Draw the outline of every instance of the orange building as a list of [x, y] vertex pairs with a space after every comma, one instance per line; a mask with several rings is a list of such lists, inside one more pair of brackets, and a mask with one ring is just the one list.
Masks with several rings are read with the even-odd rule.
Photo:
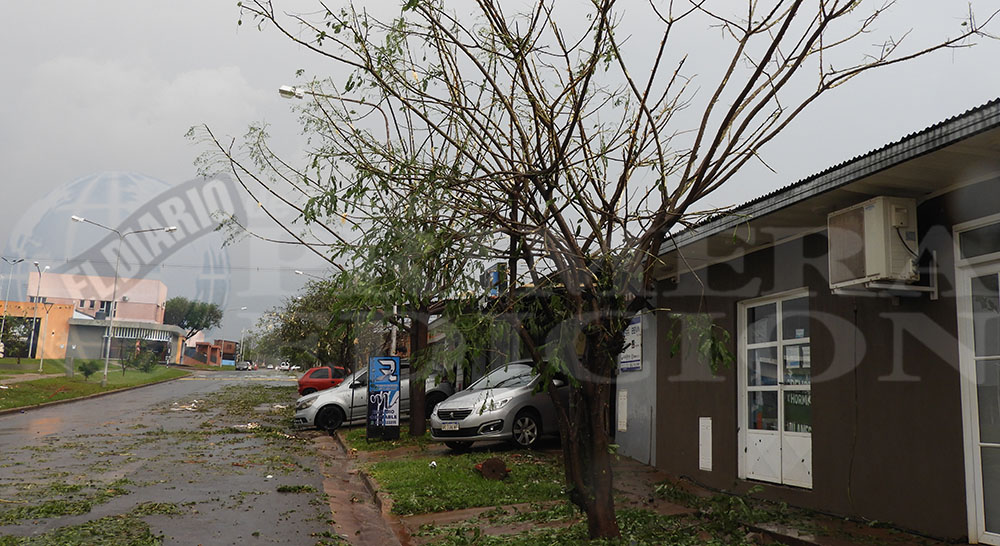
[[233, 366], [239, 350], [239, 343], [235, 341], [225, 340], [215, 340], [211, 343], [204, 341], [195, 341], [192, 346], [188, 340], [189, 345], [184, 349], [183, 357], [181, 363], [187, 365], [196, 365], [198, 364], [216, 366]]
[[72, 305], [50, 303], [14, 302], [0, 301], [0, 314], [10, 317], [27, 318], [36, 317], [34, 342], [29, 351], [30, 358], [62, 358], [66, 356], [66, 352], [69, 334], [69, 320], [73, 317], [74, 309]]

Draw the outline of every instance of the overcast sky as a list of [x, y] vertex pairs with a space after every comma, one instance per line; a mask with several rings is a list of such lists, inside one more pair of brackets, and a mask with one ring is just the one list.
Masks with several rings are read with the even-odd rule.
[[[209, 124], [217, 134], [240, 136], [251, 122], [270, 122], [276, 149], [296, 155], [302, 144], [289, 102], [278, 98], [276, 87], [293, 81], [297, 68], [320, 77], [328, 73], [323, 62], [269, 30], [261, 32], [251, 25], [237, 26], [238, 12], [235, 0], [175, 0], [169, 3], [134, 0], [48, 0], [41, 2], [8, 2], [0, 26], [0, 56], [4, 72], [0, 95], [0, 205], [0, 247], [8, 239], [21, 214], [55, 188], [87, 175], [103, 171], [132, 171], [175, 184], [195, 176], [194, 157], [203, 150], [183, 137], [191, 125]], [[973, 49], [945, 53], [868, 78], [820, 103], [771, 146], [766, 159], [778, 174], [752, 168], [717, 197], [719, 204], [739, 203], [792, 182], [1000, 96], [1000, 43], [986, 42]], [[254, 312], [226, 327], [230, 336], [303, 282], [291, 269], [310, 268], [319, 274], [324, 264], [292, 250], [234, 249], [239, 272], [261, 267], [268, 271], [255, 278], [250, 272], [234, 284], [226, 304], [238, 307], [253, 301]], [[956, 33], [965, 2], [921, 0], [900, 2], [895, 11], [896, 20], [918, 32], [946, 26]], [[996, 0], [972, 2], [983, 16]], [[298, 6], [314, 5], [296, 0]], [[276, 0], [279, 7], [291, 4]]]

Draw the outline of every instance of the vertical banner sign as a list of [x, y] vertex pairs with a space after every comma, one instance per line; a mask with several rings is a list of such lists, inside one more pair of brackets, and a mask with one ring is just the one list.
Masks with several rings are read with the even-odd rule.
[[619, 357], [619, 370], [623, 372], [628, 371], [638, 371], [642, 369], [642, 334], [641, 315], [636, 315], [631, 320], [624, 333], [625, 343], [624, 348]]
[[367, 439], [390, 440], [399, 439], [400, 389], [400, 357], [370, 357], [368, 369], [367, 435]]

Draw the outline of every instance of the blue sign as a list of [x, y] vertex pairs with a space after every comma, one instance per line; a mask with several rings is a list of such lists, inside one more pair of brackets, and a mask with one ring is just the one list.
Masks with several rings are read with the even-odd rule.
[[399, 438], [400, 409], [400, 377], [401, 373], [399, 357], [382, 356], [369, 358], [368, 372], [367, 437], [386, 440]]

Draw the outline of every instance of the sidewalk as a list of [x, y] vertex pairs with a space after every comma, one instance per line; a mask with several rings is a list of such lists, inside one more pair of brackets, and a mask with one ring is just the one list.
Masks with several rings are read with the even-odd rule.
[[25, 374], [21, 374], [3, 379], [0, 379], [0, 385], [7, 385], [22, 382], [48, 378], [65, 376], [64, 373], [49, 374], [27, 373]]
[[[897, 546], [932, 546], [946, 543], [888, 528], [868, 526], [863, 523], [792, 508], [796, 515], [791, 521], [780, 523], [759, 523], [747, 522], [746, 527], [764, 543], [770, 540], [776, 543], [797, 546], [848, 546], [860, 544], [868, 545], [875, 544]], [[650, 466], [622, 456], [615, 464], [615, 488], [628, 499], [624, 504], [647, 508], [665, 515], [688, 513], [697, 513], [696, 509], [670, 502], [654, 494], [656, 485], [668, 480], [681, 489], [703, 499], [723, 494], [701, 487], [688, 480], [671, 476]], [[620, 508], [624, 503], [618, 502]]]

